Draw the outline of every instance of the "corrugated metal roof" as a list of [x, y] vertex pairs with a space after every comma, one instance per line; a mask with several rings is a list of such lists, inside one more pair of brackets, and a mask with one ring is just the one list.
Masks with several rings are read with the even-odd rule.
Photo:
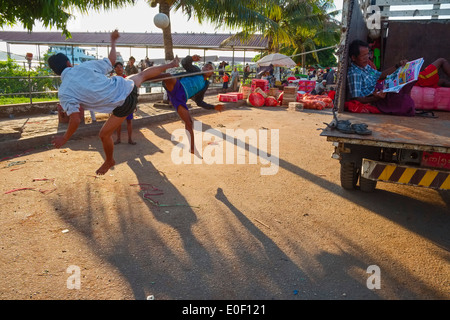
[[[60, 32], [30, 32], [8, 31], [0, 31], [0, 41], [6, 42], [11, 44], [54, 45], [98, 46], [108, 46], [110, 43], [110, 32], [71, 32], [72, 38], [66, 39]], [[255, 35], [250, 39], [244, 42], [237, 40], [231, 41], [225, 47], [221, 44], [233, 34], [184, 33], [172, 33], [173, 48], [198, 49], [233, 50], [267, 50], [267, 39], [260, 35]], [[163, 48], [163, 33], [121, 33], [116, 46], [136, 47]]]

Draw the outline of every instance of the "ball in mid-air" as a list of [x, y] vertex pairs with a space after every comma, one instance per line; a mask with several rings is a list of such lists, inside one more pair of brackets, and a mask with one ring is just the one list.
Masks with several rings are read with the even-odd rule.
[[169, 19], [167, 15], [163, 13], [159, 13], [154, 16], [154, 24], [159, 28], [163, 29], [168, 27], [170, 22]]

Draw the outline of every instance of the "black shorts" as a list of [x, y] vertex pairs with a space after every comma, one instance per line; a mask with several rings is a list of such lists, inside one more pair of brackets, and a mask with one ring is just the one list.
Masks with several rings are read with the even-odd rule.
[[112, 113], [117, 117], [126, 117], [134, 112], [136, 108], [138, 99], [138, 89], [136, 85], [134, 85], [134, 87], [132, 91], [127, 97], [123, 104], [120, 106], [115, 108]]

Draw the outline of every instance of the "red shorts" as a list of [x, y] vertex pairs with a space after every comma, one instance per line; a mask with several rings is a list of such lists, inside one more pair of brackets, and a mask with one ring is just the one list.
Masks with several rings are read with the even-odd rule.
[[423, 71], [419, 73], [419, 76], [416, 85], [423, 87], [438, 87], [438, 85], [439, 77], [437, 67], [432, 64], [428, 65]]

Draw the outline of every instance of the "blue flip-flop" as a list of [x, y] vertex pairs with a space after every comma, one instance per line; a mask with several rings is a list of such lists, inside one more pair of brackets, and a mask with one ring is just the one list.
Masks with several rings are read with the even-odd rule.
[[355, 124], [351, 124], [351, 128], [355, 131], [353, 132], [359, 135], [371, 135], [372, 133], [372, 131], [368, 129], [368, 128], [367, 124], [362, 123], [359, 123]]
[[355, 133], [355, 129], [352, 126], [351, 122], [347, 120], [339, 120], [336, 125], [336, 129], [341, 132], [349, 134]]

